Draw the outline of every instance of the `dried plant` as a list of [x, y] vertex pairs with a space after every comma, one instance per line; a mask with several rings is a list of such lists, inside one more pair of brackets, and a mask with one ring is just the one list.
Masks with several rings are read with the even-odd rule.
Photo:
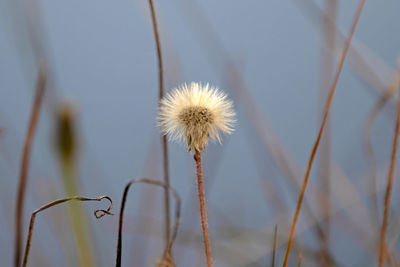
[[[157, 53], [158, 69], [159, 96], [159, 101], [164, 97], [164, 80], [163, 61], [161, 44], [158, 27], [157, 18], [154, 6], [153, 0], [148, 0], [149, 5], [150, 9], [154, 35]], [[163, 161], [163, 165], [164, 183], [168, 186], [170, 185], [169, 162], [168, 144], [166, 136], [161, 134], [162, 148]], [[166, 247], [170, 240], [170, 203], [169, 190], [165, 188], [164, 192], [165, 218], [165, 241]]]
[[367, 183], [370, 183], [366, 190], [371, 192], [373, 197], [372, 204], [372, 215], [373, 221], [378, 222], [379, 220], [378, 213], [378, 202], [376, 185], [377, 181], [376, 180], [377, 164], [375, 155], [373, 147], [371, 140], [371, 131], [375, 121], [377, 117], [383, 108], [386, 104], [392, 97], [396, 90], [399, 86], [400, 82], [400, 60], [399, 58], [397, 70], [393, 79], [393, 80], [383, 94], [379, 98], [370, 111], [367, 116], [367, 119], [365, 123], [364, 134], [364, 139], [365, 149], [369, 165], [368, 178]]
[[[397, 110], [396, 120], [394, 132], [393, 142], [391, 155], [391, 159], [389, 168], [388, 181], [385, 194], [384, 201], [384, 210], [383, 217], [380, 234], [379, 245], [379, 251], [378, 266], [383, 267], [385, 263], [385, 258], [386, 242], [385, 242], [388, 223], [391, 197], [392, 190], [396, 164], [396, 160], [398, 143], [398, 139], [400, 128], [400, 97], [398, 97]], [[396, 89], [398, 90], [400, 84], [397, 84]]]
[[177, 235], [180, 222], [181, 202], [179, 195], [172, 187], [160, 181], [150, 179], [146, 178], [137, 178], [130, 181], [125, 187], [122, 198], [119, 219], [118, 235], [116, 257], [116, 267], [120, 267], [122, 262], [122, 238], [123, 224], [124, 212], [129, 189], [132, 184], [137, 183], [144, 183], [163, 187], [165, 190], [165, 188], [171, 192], [175, 198], [176, 202], [175, 209], [175, 223], [174, 223], [170, 241], [166, 246], [164, 250], [163, 256], [159, 263], [162, 264], [174, 264], [172, 257], [170, 256], [170, 252], [172, 248], [175, 241]]
[[339, 59], [337, 70], [325, 107], [320, 128], [309, 158], [307, 166], [297, 204], [291, 227], [289, 238], [285, 255], [283, 266], [286, 267], [288, 262], [292, 241], [294, 236], [299, 214], [310, 174], [311, 170], [318, 147], [323, 133], [333, 99], [334, 95], [344, 62], [346, 56], [350, 46], [351, 42], [353, 36], [363, 8], [366, 0], [360, 0], [357, 10], [352, 23], [351, 28], [345, 43], [344, 49]]
[[107, 199], [110, 203], [109, 207], [105, 210], [101, 209], [98, 209], [94, 211], [94, 216], [98, 219], [102, 217], [107, 214], [108, 215], [114, 215], [110, 212], [113, 206], [113, 203], [110, 197], [106, 196], [101, 196], [96, 198], [92, 198], [77, 196], [73, 196], [75, 197], [72, 197], [56, 200], [45, 205], [34, 211], [31, 216], [28, 233], [23, 260], [23, 267], [26, 267], [28, 260], [31, 244], [32, 237], [36, 215], [40, 212], [41, 212], [56, 205], [63, 204], [61, 203], [72, 201], [100, 201], [103, 199]]
[[20, 267], [21, 254], [22, 238], [23, 232], [22, 228], [24, 204], [27, 180], [30, 159], [30, 155], [33, 139], [35, 134], [36, 128], [38, 121], [39, 113], [42, 102], [43, 96], [45, 91], [47, 78], [47, 66], [45, 62], [41, 62], [39, 66], [39, 70], [37, 76], [35, 96], [34, 101], [31, 112], [28, 128], [26, 134], [21, 161], [20, 174], [18, 185], [18, 189], [16, 203], [16, 210], [15, 208], [16, 216], [15, 239], [14, 262], [14, 267]]

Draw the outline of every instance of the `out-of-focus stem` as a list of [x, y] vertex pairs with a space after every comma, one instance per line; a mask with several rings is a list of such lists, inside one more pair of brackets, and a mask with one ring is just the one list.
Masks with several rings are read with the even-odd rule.
[[382, 224], [380, 233], [379, 252], [379, 257], [378, 266], [383, 267], [385, 262], [386, 255], [385, 250], [386, 252], [386, 246], [385, 242], [388, 223], [390, 204], [392, 189], [394, 177], [396, 161], [397, 148], [398, 144], [398, 138], [400, 127], [400, 97], [398, 97], [397, 112], [395, 128], [393, 140], [393, 144], [392, 148], [390, 165], [389, 169], [388, 182], [385, 194], [384, 205], [384, 211]]
[[[94, 266], [93, 257], [90, 242], [89, 235], [87, 218], [82, 206], [82, 204], [78, 202], [79, 203], [72, 203], [68, 204], [68, 212], [72, 230], [74, 235], [74, 239], [78, 256], [79, 262], [81, 267], [87, 267]], [[62, 160], [62, 173], [64, 189], [67, 196], [73, 195], [77, 195], [79, 190], [78, 189], [76, 181], [74, 163], [72, 160], [64, 159], [66, 160]]]
[[317, 137], [315, 141], [309, 158], [301, 189], [297, 203], [295, 213], [293, 218], [286, 251], [283, 264], [283, 267], [286, 267], [288, 262], [290, 251], [294, 236], [296, 227], [302, 204], [308, 182], [311, 170], [320, 142], [325, 126], [333, 99], [334, 95], [344, 62], [346, 56], [350, 46], [352, 38], [354, 34], [355, 30], [363, 9], [366, 0], [360, 0], [357, 10], [352, 23], [351, 28], [347, 37], [343, 51], [339, 60], [337, 69], [331, 89], [328, 96], [324, 111], [320, 128]]
[[[71, 105], [64, 104], [60, 109], [58, 113], [57, 122], [56, 144], [60, 159], [62, 181], [64, 188], [65, 194], [69, 196], [79, 194], [79, 188], [77, 178], [75, 174], [77, 145], [76, 134], [74, 126], [74, 111]], [[77, 252], [80, 266], [87, 267], [94, 266], [93, 256], [87, 219], [81, 203], [68, 204], [68, 210], [69, 218], [74, 237], [75, 245]]]
[[38, 73], [36, 84], [36, 90], [35, 97], [30, 117], [25, 139], [21, 161], [20, 174], [18, 185], [17, 197], [16, 204], [16, 216], [15, 239], [14, 263], [15, 267], [19, 267], [21, 259], [22, 234], [23, 230], [22, 229], [23, 217], [24, 203], [26, 187], [27, 182], [31, 148], [38, 120], [41, 105], [46, 86], [47, 76], [47, 67], [45, 63], [41, 62]]

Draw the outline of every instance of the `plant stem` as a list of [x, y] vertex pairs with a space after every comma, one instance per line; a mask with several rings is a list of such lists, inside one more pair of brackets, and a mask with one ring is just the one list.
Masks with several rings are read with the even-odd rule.
[[37, 213], [38, 213], [56, 205], [74, 200], [79, 201], [100, 201], [103, 199], [107, 199], [110, 203], [109, 207], [105, 210], [101, 209], [95, 210], [94, 213], [95, 217], [98, 219], [102, 217], [107, 214], [110, 215], [114, 215], [109, 211], [113, 208], [113, 203], [111, 199], [107, 196], [102, 196], [95, 198], [90, 198], [78, 196], [73, 196], [75, 197], [72, 197], [61, 199], [56, 200], [45, 205], [34, 211], [31, 216], [28, 233], [25, 249], [23, 260], [23, 267], [26, 267], [28, 260], [31, 244], [32, 237], [33, 233], [35, 220]]
[[[117, 243], [116, 260], [116, 267], [121, 267], [122, 261], [122, 238], [123, 226], [124, 212], [127, 198], [129, 190], [132, 184], [137, 183], [143, 183], [160, 186], [168, 190], [172, 193], [176, 200], [175, 209], [175, 220], [170, 241], [166, 246], [165, 251], [171, 251], [174, 242], [177, 236], [178, 230], [180, 224], [181, 204], [181, 200], [179, 194], [171, 187], [160, 181], [143, 178], [137, 178], [130, 181], [125, 187], [122, 198], [119, 218], [118, 235]], [[173, 263], [173, 259], [169, 257], [168, 260]], [[165, 252], [163, 257], [166, 257]]]
[[198, 190], [199, 201], [200, 207], [201, 219], [203, 234], [205, 248], [205, 252], [207, 261], [207, 265], [208, 267], [212, 267], [213, 266], [212, 259], [210, 241], [209, 237], [208, 224], [206, 210], [205, 197], [203, 180], [202, 167], [202, 160], [201, 153], [197, 149], [194, 156], [194, 159], [196, 163], [197, 174]]
[[14, 263], [15, 267], [19, 267], [21, 259], [22, 231], [23, 215], [24, 203], [27, 180], [30, 158], [30, 154], [33, 140], [36, 129], [37, 124], [41, 105], [46, 85], [47, 75], [47, 69], [44, 63], [42, 62], [40, 63], [36, 84], [36, 88], [35, 97], [30, 117], [29, 122], [28, 128], [26, 134], [21, 162], [20, 173], [17, 195], [16, 206], [16, 216], [15, 239]]
[[386, 253], [385, 252], [386, 248], [385, 243], [389, 213], [390, 204], [392, 188], [393, 184], [395, 169], [396, 158], [398, 142], [398, 138], [400, 127], [400, 97], [398, 97], [397, 111], [397, 115], [393, 143], [391, 155], [391, 160], [389, 170], [388, 178], [388, 182], [385, 194], [383, 219], [380, 233], [379, 252], [379, 257], [378, 266], [383, 267], [385, 261], [385, 257]]
[[[87, 218], [85, 212], [81, 203], [75, 203], [75, 205], [69, 202], [68, 209], [68, 213], [75, 244], [77, 254], [80, 266], [88, 267], [95, 266], [89, 232]], [[75, 175], [75, 168], [74, 159], [61, 159], [62, 171], [62, 175], [64, 188], [66, 195], [76, 195], [79, 193], [77, 181], [77, 177]]]
[[[164, 193], [165, 217], [165, 243], [167, 247], [170, 240], [170, 197], [168, 188], [170, 184], [169, 169], [168, 144], [166, 135], [162, 135], [161, 139], [162, 143], [163, 157], [163, 162], [164, 182], [167, 187], [165, 188]], [[160, 40], [156, 15], [154, 7], [153, 0], [148, 0], [150, 9], [156, 46], [157, 52], [159, 84], [159, 100], [163, 99], [164, 93], [163, 65], [162, 56], [161, 42]]]
[[336, 74], [330, 91], [328, 97], [325, 107], [324, 113], [322, 119], [321, 125], [316, 139], [311, 152], [304, 177], [302, 186], [297, 203], [296, 210], [293, 219], [286, 251], [284, 260], [283, 267], [287, 266], [290, 251], [294, 236], [299, 214], [307, 185], [315, 156], [322, 136], [329, 113], [329, 112], [340, 75], [344, 62], [346, 56], [350, 46], [351, 41], [353, 36], [364, 5], [366, 0], [360, 0], [351, 28], [346, 40], [343, 52], [339, 60]]

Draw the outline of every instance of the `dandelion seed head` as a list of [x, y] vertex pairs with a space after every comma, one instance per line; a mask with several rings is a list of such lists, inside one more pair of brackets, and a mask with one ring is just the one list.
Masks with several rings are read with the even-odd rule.
[[234, 117], [233, 105], [232, 101], [228, 100], [226, 94], [208, 84], [204, 85], [194, 82], [189, 85], [184, 84], [174, 89], [165, 97], [161, 100], [158, 121], [160, 127], [163, 133], [167, 135], [173, 140], [183, 140], [186, 144], [190, 152], [197, 150], [202, 151], [208, 143], [209, 137], [214, 141], [221, 142], [220, 133], [228, 134], [233, 131]]

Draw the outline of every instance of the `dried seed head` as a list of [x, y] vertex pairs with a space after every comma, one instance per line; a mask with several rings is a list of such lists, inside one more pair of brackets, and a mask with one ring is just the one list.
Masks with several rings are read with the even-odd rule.
[[57, 148], [60, 155], [63, 160], [71, 160], [75, 155], [77, 143], [76, 145], [76, 135], [75, 131], [74, 122], [75, 111], [72, 104], [67, 103], [63, 103], [59, 109], [57, 115], [57, 122], [56, 134]]
[[231, 101], [227, 99], [226, 95], [216, 89], [211, 87], [207, 84], [204, 86], [198, 83], [191, 83], [189, 86], [185, 84], [175, 89], [169, 94], [161, 100], [159, 114], [158, 118], [159, 124], [163, 133], [168, 135], [172, 139], [184, 140], [187, 145], [189, 151], [199, 150], [200, 151], [204, 150], [209, 138], [220, 142], [220, 132], [228, 134], [233, 131], [234, 116], [233, 105]]

